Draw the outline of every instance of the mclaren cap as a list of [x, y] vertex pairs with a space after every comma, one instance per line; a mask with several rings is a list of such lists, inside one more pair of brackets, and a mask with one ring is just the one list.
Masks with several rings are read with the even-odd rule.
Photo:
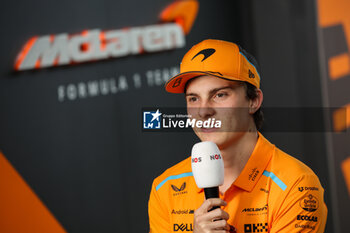
[[192, 79], [199, 76], [208, 75], [229, 80], [242, 81], [250, 83], [260, 89], [260, 76], [255, 65], [252, 64], [247, 57], [249, 54], [247, 53], [237, 44], [220, 40], [208, 39], [193, 46], [184, 56], [180, 65], [180, 74], [173, 77], [165, 84], [166, 91], [173, 93], [183, 93], [187, 82]]

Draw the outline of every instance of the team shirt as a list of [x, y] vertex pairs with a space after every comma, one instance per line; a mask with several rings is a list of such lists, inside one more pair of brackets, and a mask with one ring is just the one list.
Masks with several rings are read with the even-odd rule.
[[[324, 191], [317, 177], [312, 170], [300, 161], [277, 148], [259, 133], [259, 139], [248, 161], [240, 175], [220, 198], [227, 202], [227, 206], [222, 207], [230, 216], [228, 223], [236, 228], [238, 233], [269, 232], [289, 232], [324, 232], [327, 215], [327, 208], [324, 202]], [[204, 190], [197, 187], [191, 171], [191, 159], [190, 157], [168, 169], [153, 181], [149, 202], [149, 221], [151, 233], [172, 232], [193, 232], [193, 225], [194, 211], [200, 207], [205, 199]]]

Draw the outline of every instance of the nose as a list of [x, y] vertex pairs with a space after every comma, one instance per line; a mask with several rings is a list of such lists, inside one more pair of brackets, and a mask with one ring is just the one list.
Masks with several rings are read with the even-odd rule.
[[215, 114], [215, 109], [208, 104], [208, 102], [206, 102], [202, 104], [198, 109], [198, 113], [199, 117], [203, 119], [207, 119], [211, 117]]

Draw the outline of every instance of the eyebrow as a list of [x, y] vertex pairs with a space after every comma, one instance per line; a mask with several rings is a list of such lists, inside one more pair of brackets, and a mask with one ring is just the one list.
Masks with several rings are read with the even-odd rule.
[[[236, 88], [230, 85], [227, 86], [219, 87], [220, 88], [215, 88], [209, 91], [209, 96], [210, 96], [219, 91], [225, 89], [229, 89], [227, 88], [231, 89]], [[187, 93], [185, 94], [186, 98], [188, 96], [198, 96], [198, 94], [194, 93]]]

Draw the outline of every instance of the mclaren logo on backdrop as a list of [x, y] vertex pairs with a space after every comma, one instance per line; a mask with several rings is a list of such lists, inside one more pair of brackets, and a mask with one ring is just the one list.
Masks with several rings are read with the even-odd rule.
[[204, 55], [203, 59], [200, 61], [202, 62], [212, 55], [216, 50], [211, 48], [207, 49], [202, 50], [195, 55], [191, 60], [192, 60], [197, 57], [197, 56], [201, 54]]
[[74, 64], [91, 61], [95, 61], [104, 59], [122, 57], [144, 53], [150, 53], [185, 47], [185, 34], [188, 34], [196, 17], [199, 4], [197, 0], [186, 0], [182, 1], [175, 1], [162, 11], [160, 18], [163, 24], [159, 24], [140, 27], [132, 27], [115, 30], [109, 30], [103, 31], [99, 29], [87, 30], [77, 34], [73, 34], [63, 33], [54, 35], [36, 36], [28, 40], [18, 55], [15, 64], [15, 70], [23, 70], [43, 68], [63, 65]]

